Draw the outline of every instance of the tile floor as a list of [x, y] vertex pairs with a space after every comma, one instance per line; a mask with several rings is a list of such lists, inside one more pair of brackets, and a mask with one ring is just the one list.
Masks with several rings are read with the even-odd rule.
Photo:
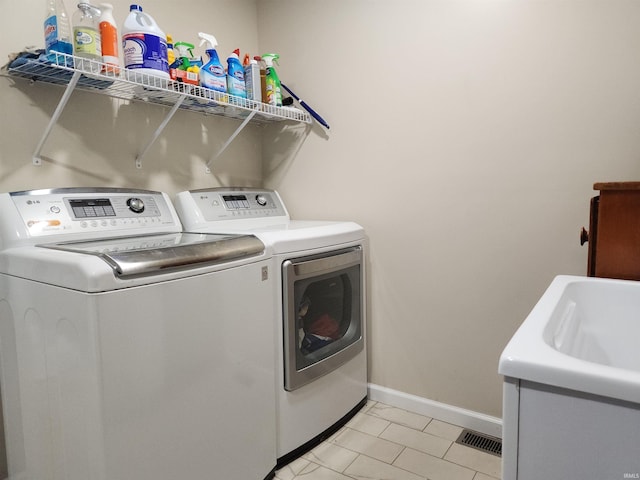
[[501, 477], [501, 461], [498, 457], [454, 443], [463, 428], [407, 411], [370, 401], [349, 423], [326, 441], [311, 451], [277, 471], [275, 476], [276, 480], [495, 480]]

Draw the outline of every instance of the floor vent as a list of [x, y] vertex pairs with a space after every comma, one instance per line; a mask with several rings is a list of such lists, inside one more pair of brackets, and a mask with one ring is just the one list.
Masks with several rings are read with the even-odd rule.
[[470, 447], [497, 456], [501, 456], [502, 450], [502, 440], [498, 438], [489, 436], [478, 432], [467, 429], [464, 429], [456, 441], [456, 443]]

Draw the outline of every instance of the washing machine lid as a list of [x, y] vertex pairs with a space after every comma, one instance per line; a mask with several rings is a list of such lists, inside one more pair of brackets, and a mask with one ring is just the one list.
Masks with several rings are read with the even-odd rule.
[[216, 264], [258, 255], [264, 252], [264, 244], [252, 235], [192, 233], [174, 233], [114, 238], [86, 241], [66, 242], [36, 245], [36, 248], [44, 248], [95, 256], [103, 260], [113, 269], [114, 275], [124, 278], [161, 273], [167, 271]]

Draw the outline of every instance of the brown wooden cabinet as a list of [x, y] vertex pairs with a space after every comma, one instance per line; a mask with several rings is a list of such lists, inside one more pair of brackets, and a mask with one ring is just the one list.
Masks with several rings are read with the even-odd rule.
[[591, 199], [589, 232], [582, 231], [582, 243], [588, 240], [589, 244], [588, 253], [588, 267], [587, 272], [589, 276], [640, 280], [640, 182], [607, 182], [609, 183], [594, 183], [594, 190], [598, 190], [601, 194]]

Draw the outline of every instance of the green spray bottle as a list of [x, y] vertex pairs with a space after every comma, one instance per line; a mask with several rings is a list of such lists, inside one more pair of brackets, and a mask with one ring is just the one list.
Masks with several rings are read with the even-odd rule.
[[269, 53], [261, 56], [266, 65], [266, 98], [264, 101], [269, 105], [281, 107], [282, 105], [282, 101], [281, 84], [279, 78], [273, 65], [274, 62], [278, 64], [279, 54]]

